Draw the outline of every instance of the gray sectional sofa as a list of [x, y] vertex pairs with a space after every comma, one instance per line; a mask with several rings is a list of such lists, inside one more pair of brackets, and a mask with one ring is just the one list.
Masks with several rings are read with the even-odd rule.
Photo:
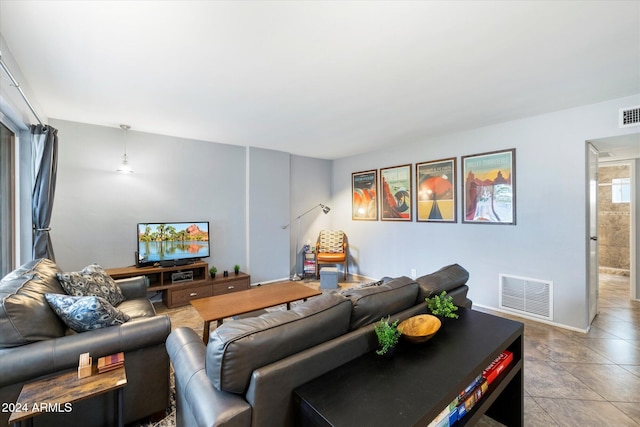
[[292, 310], [270, 312], [261, 316], [227, 322], [212, 332], [207, 346], [190, 328], [176, 328], [167, 339], [167, 349], [175, 371], [177, 408], [176, 415], [177, 426], [290, 426], [294, 424], [294, 410], [292, 392], [295, 388], [377, 347], [373, 324], [386, 315], [402, 320], [426, 311], [425, 298], [445, 290], [453, 297], [456, 305], [470, 307], [472, 302], [466, 298], [469, 272], [455, 263], [429, 275], [413, 280], [407, 277], [385, 278], [373, 286], [336, 292], [316, 297], [296, 306]]
[[[56, 275], [60, 270], [52, 261], [45, 259], [30, 261], [0, 280], [0, 402], [9, 404], [15, 402], [23, 384], [61, 372], [78, 368], [79, 354], [89, 352], [95, 363], [99, 357], [124, 351], [127, 384], [124, 388], [124, 422], [128, 423], [156, 414], [164, 413], [169, 403], [169, 361], [165, 343], [171, 329], [169, 316], [158, 316], [147, 296], [145, 279], [140, 277], [116, 281], [125, 299], [116, 307], [132, 319], [123, 324], [77, 333], [69, 330], [49, 306], [44, 297], [45, 293], [64, 294]], [[102, 395], [74, 403], [71, 412], [41, 414], [33, 418], [33, 426], [115, 426], [114, 396], [111, 392]], [[3, 410], [0, 414], [0, 427], [7, 426], [10, 413]]]

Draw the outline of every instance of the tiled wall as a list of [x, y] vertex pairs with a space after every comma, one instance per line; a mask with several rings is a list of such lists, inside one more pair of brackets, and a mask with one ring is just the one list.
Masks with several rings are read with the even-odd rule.
[[599, 166], [599, 186], [598, 201], [599, 205], [598, 214], [598, 235], [599, 265], [601, 272], [628, 275], [630, 267], [630, 203], [612, 203], [612, 190], [611, 183], [613, 178], [630, 178], [630, 168], [625, 165], [605, 166]]

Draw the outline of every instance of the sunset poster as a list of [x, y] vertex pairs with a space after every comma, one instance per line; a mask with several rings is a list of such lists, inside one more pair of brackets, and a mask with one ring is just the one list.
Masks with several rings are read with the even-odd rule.
[[416, 164], [417, 212], [416, 210], [417, 221], [428, 222], [457, 222], [456, 213], [456, 158], [449, 158], [435, 161]]

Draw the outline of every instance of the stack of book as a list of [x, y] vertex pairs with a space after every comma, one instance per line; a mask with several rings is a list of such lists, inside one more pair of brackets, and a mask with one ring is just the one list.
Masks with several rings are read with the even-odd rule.
[[103, 373], [124, 366], [124, 355], [123, 351], [118, 353], [107, 356], [102, 357], [98, 359], [98, 373]]
[[513, 354], [509, 351], [505, 350], [470, 384], [430, 423], [428, 427], [450, 427], [471, 410], [487, 391], [489, 386], [505, 369], [513, 360]]

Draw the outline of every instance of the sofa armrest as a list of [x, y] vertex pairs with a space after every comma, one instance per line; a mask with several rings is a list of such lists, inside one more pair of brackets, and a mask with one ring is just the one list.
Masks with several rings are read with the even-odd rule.
[[131, 300], [139, 298], [147, 298], [147, 286], [145, 276], [137, 276], [133, 277], [115, 280], [116, 283], [120, 288], [126, 300]]
[[166, 347], [174, 369], [177, 406], [178, 410], [176, 416], [177, 425], [205, 427], [212, 426], [251, 426], [251, 407], [241, 396], [216, 389], [207, 376], [205, 370], [206, 348], [200, 337], [190, 328], [180, 327], [173, 331], [167, 339]]
[[30, 381], [41, 376], [70, 369], [77, 368], [80, 354], [88, 352], [95, 361], [100, 357], [119, 352], [125, 352], [125, 361], [127, 352], [142, 349], [155, 345], [163, 345], [172, 328], [169, 317], [165, 315], [133, 320], [121, 325], [41, 341], [18, 347], [9, 348], [0, 350], [0, 387], [11, 384]]

